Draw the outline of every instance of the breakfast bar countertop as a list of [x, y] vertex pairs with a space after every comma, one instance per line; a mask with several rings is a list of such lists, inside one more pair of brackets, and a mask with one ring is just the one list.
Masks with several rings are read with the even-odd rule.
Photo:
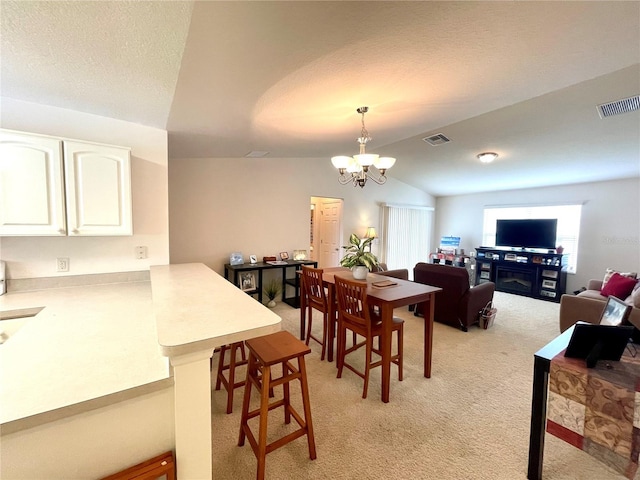
[[168, 359], [162, 355], [157, 340], [155, 319], [153, 312], [150, 281], [141, 281], [14, 292], [0, 296], [0, 311], [5, 311], [44, 307], [36, 316], [27, 318], [23, 326], [0, 346], [0, 423], [4, 427], [8, 423], [170, 378]]

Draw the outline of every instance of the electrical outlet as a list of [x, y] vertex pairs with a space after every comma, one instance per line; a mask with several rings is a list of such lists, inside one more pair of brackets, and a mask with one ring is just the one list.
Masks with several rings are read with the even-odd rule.
[[58, 258], [57, 259], [57, 272], [68, 272], [69, 270], [69, 258], [66, 258], [60, 257]]
[[138, 259], [146, 259], [147, 257], [147, 247], [145, 246], [136, 246], [135, 249], [135, 258]]

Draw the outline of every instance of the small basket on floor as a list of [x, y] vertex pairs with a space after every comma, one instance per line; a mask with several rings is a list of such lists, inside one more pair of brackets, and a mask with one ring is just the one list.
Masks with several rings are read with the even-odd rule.
[[492, 307], [492, 300], [479, 312], [479, 326], [483, 329], [487, 329], [493, 325], [498, 308]]

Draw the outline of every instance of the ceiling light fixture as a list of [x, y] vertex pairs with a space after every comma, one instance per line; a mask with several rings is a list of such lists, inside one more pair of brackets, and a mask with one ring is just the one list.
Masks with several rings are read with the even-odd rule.
[[477, 158], [483, 163], [490, 163], [494, 161], [498, 156], [498, 154], [493, 152], [485, 152], [477, 155]]
[[[366, 154], [365, 149], [366, 145], [371, 139], [364, 123], [364, 116], [368, 111], [368, 107], [364, 106], [357, 109], [357, 112], [362, 115], [362, 127], [360, 136], [357, 140], [359, 143], [359, 154], [351, 156], [335, 156], [331, 158], [332, 165], [338, 169], [340, 175], [338, 179], [339, 183], [343, 185], [350, 183], [356, 186], [364, 187], [368, 179], [372, 180], [376, 183], [381, 185], [385, 183], [386, 179], [385, 172], [395, 164], [396, 159], [391, 157], [380, 157], [376, 154]], [[374, 174], [370, 167], [373, 166], [379, 171], [379, 176]]]

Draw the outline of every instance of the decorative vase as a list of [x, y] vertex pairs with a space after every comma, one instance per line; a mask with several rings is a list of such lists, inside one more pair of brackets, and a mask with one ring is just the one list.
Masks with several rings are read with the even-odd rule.
[[352, 271], [354, 279], [363, 280], [365, 280], [367, 276], [368, 272], [368, 268], [365, 266], [355, 266]]
[[275, 300], [271, 300], [267, 303], [267, 307], [272, 308], [273, 308], [277, 305], [276, 304]]

